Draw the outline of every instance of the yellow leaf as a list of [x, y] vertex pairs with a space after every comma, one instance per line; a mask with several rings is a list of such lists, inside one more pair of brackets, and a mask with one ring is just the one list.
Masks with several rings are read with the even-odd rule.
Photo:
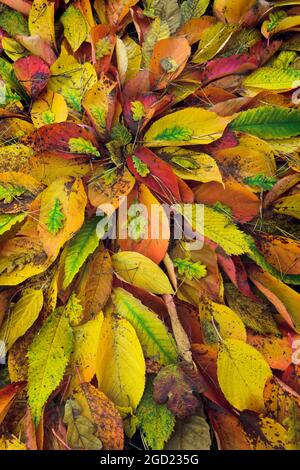
[[[50, 185], [41, 195], [41, 204], [38, 230], [45, 252], [50, 256], [55, 257], [64, 243], [70, 239], [81, 226], [84, 220], [84, 213], [87, 200], [83, 184], [79, 178], [74, 179], [68, 178], [59, 178]], [[59, 230], [51, 231], [49, 223], [50, 212], [56, 208], [63, 218]], [[57, 209], [58, 205], [57, 200], [59, 203], [59, 209]]]
[[237, 255], [250, 252], [249, 242], [246, 234], [239, 230], [239, 229], [235, 224], [231, 222], [225, 214], [218, 212], [210, 207], [204, 206], [204, 210], [203, 217], [197, 217], [196, 207], [194, 205], [194, 210], [187, 213], [180, 211], [195, 231], [199, 233], [199, 234], [208, 238], [221, 246], [227, 254]]
[[142, 397], [145, 385], [145, 362], [142, 349], [134, 329], [128, 321], [122, 318], [109, 314], [104, 320], [101, 333], [100, 344], [97, 362], [97, 376], [99, 387], [117, 406], [136, 408]]
[[275, 202], [274, 209], [275, 212], [291, 216], [297, 219], [300, 219], [300, 194], [293, 194], [295, 195], [287, 196], [282, 198]]
[[112, 287], [113, 275], [112, 262], [108, 250], [105, 250], [101, 241], [99, 247], [86, 263], [78, 278], [76, 285], [76, 294], [83, 308], [85, 321], [86, 320], [91, 318], [104, 308], [110, 296]]
[[215, 55], [223, 49], [228, 42], [232, 36], [236, 29], [233, 24], [225, 24], [218, 22], [204, 30], [199, 43], [198, 49], [192, 58], [192, 62], [199, 64], [203, 64], [207, 62], [212, 59]]
[[25, 56], [26, 56], [26, 51], [24, 47], [18, 42], [14, 39], [5, 37], [3, 37], [1, 41], [2, 43], [2, 47], [7, 56], [11, 58], [14, 62], [15, 61]]
[[32, 121], [36, 128], [40, 128], [46, 124], [49, 124], [66, 121], [68, 116], [68, 109], [67, 105], [63, 96], [59, 94], [49, 90], [39, 96], [37, 100], [33, 104], [31, 110], [31, 115]]
[[154, 262], [145, 256], [137, 252], [125, 251], [113, 255], [112, 258], [113, 267], [116, 274], [119, 278], [135, 286], [156, 294], [173, 294], [173, 289], [167, 276]]
[[71, 46], [73, 51], [76, 52], [84, 41], [86, 40], [88, 33], [88, 28], [86, 23], [85, 18], [80, 10], [73, 5], [70, 5], [60, 18], [60, 20], [64, 27], [64, 35], [67, 40]]
[[89, 383], [81, 383], [74, 393], [74, 397], [79, 404], [82, 410], [82, 415], [84, 416], [94, 423], [96, 429], [96, 433], [102, 442], [104, 450], [122, 450], [124, 443], [124, 435], [122, 418], [114, 403], [101, 391]]
[[0, 438], [0, 451], [22, 451], [27, 450], [26, 445], [19, 440], [18, 438], [13, 435], [5, 436], [7, 435], [2, 435]]
[[255, 413], [246, 412], [240, 414], [240, 420], [244, 428], [247, 438], [252, 450], [256, 451], [277, 450], [286, 450], [287, 431], [282, 425], [273, 419], [263, 415], [259, 415]]
[[258, 0], [214, 0], [214, 12], [221, 20], [225, 22], [238, 24], [249, 10], [254, 7]]
[[201, 323], [203, 337], [206, 344], [217, 343], [221, 340], [236, 339], [243, 341], [247, 340], [246, 330], [244, 324], [240, 318], [235, 312], [225, 305], [216, 303], [206, 297], [201, 299], [200, 298], [199, 308], [199, 312]]
[[250, 278], [261, 291], [276, 308], [291, 328], [300, 333], [300, 313], [299, 309], [300, 299], [300, 294], [284, 283], [267, 272], [263, 272], [255, 267], [250, 272]]
[[0, 285], [16, 285], [33, 276], [44, 272], [50, 265], [52, 261], [48, 258], [43, 250], [39, 240], [26, 236], [18, 236], [5, 242], [0, 249]]
[[60, 56], [50, 68], [51, 72], [51, 76], [48, 82], [48, 89], [52, 91], [63, 95], [69, 107], [79, 112], [81, 111], [81, 102], [85, 94], [97, 81], [97, 75], [93, 66], [88, 62], [81, 64], [71, 55], [67, 52], [65, 48], [62, 48]]
[[158, 152], [158, 155], [172, 165], [172, 169], [176, 175], [185, 180], [190, 180], [202, 182], [204, 183], [214, 181], [222, 183], [222, 177], [220, 171], [214, 158], [204, 153], [200, 153], [185, 149], [173, 147], [166, 147]]
[[[276, 165], [274, 156], [272, 152], [267, 153], [261, 151], [253, 146], [251, 148], [248, 146], [239, 145], [235, 147], [221, 150], [215, 152], [215, 157], [217, 162], [220, 166], [225, 174], [230, 174], [234, 165], [234, 178], [242, 184], [247, 177], [254, 177], [258, 175], [263, 175], [267, 177], [274, 177], [276, 173]], [[259, 187], [256, 191], [260, 191]]]
[[31, 35], [38, 35], [52, 45], [55, 45], [54, 15], [55, 6], [54, 2], [47, 0], [34, 0], [31, 7], [29, 14], [29, 18], [28, 22], [29, 30]]
[[70, 361], [70, 365], [72, 369], [72, 380], [70, 386], [70, 390], [73, 390], [78, 384], [79, 379], [78, 374], [82, 382], [90, 382], [95, 374], [96, 372], [96, 361], [100, 335], [104, 317], [101, 310], [96, 316], [84, 324], [73, 328], [74, 338], [74, 343], [73, 350]]
[[273, 26], [269, 19], [263, 22], [261, 29], [262, 34], [268, 39], [270, 37], [281, 32], [283, 32], [289, 30], [294, 30], [298, 31], [299, 30], [300, 22], [300, 15], [297, 15], [293, 16], [288, 16], [281, 19], [278, 18], [278, 19]]
[[121, 84], [124, 84], [125, 79], [128, 67], [128, 58], [126, 48], [124, 43], [123, 40], [118, 37], [117, 36], [116, 45], [116, 54], [118, 70]]
[[271, 369], [261, 354], [255, 349], [246, 343], [236, 339], [229, 339], [221, 343], [217, 362], [217, 371], [219, 384], [224, 395], [231, 405], [241, 411], [248, 409], [249, 410], [260, 412], [264, 410], [264, 404], [263, 393], [266, 382], [272, 375]]
[[141, 48], [135, 41], [128, 36], [126, 36], [123, 40], [126, 50], [128, 64], [125, 77], [125, 83], [129, 80], [133, 78], [139, 73], [141, 66], [142, 55]]
[[101, 74], [100, 80], [95, 83], [87, 92], [83, 100], [83, 106], [85, 110], [94, 124], [97, 130], [100, 134], [103, 133], [106, 128], [106, 123], [107, 115], [109, 110], [109, 106], [111, 99], [110, 95], [115, 88], [117, 83], [108, 78], [105, 74]]
[[154, 122], [150, 128], [146, 133], [144, 139], [146, 144], [152, 147], [193, 145], [208, 144], [222, 137], [224, 130], [232, 118], [219, 117], [216, 113], [204, 109], [191, 107], [173, 113], [163, 117]]
[[257, 70], [251, 74], [243, 81], [243, 85], [251, 90], [251, 89], [255, 89], [256, 94], [258, 90], [269, 90], [279, 92], [285, 92], [293, 89], [298, 87], [299, 82], [300, 78], [300, 72], [291, 68], [280, 69], [280, 68], [261, 67]]
[[[21, 297], [7, 314], [7, 315], [0, 329], [0, 340], [4, 342], [6, 351], [8, 351], [18, 339], [26, 333], [26, 332], [32, 325], [38, 317], [43, 305], [43, 294], [42, 290], [29, 289], [24, 291]], [[2, 352], [0, 347], [0, 356], [2, 356], [3, 350]]]
[[71, 177], [81, 177], [87, 174], [90, 170], [90, 164], [85, 157], [79, 158], [66, 159], [53, 155], [39, 154], [31, 157], [30, 162], [31, 167], [30, 170], [31, 175], [37, 180], [46, 185], [49, 185], [59, 178], [64, 177], [70, 178]]

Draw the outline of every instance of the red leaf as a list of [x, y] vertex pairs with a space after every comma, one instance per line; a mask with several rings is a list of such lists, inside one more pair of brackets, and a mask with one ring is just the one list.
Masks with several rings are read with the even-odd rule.
[[17, 60], [13, 65], [16, 76], [28, 94], [30, 96], [34, 99], [38, 98], [37, 97], [45, 87], [50, 76], [50, 71], [49, 67], [41, 58], [34, 56], [29, 56]]

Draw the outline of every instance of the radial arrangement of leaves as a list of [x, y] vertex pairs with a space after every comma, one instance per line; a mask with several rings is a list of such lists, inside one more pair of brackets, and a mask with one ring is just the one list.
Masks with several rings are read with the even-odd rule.
[[[0, 450], [96, 450], [147, 449], [300, 450], [300, 157], [300, 1], [228, 0], [2, 0], [0, 8]], [[111, 236], [111, 222], [128, 231], [128, 237]], [[174, 229], [183, 215], [187, 229], [177, 238]], [[119, 217], [125, 198], [129, 207], [126, 221]], [[149, 212], [155, 205], [159, 216], [155, 225]], [[198, 248], [190, 240], [197, 234]], [[196, 216], [201, 207], [203, 218]]]

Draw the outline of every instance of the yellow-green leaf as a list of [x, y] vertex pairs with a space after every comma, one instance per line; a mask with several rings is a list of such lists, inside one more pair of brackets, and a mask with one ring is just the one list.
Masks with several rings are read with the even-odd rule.
[[62, 313], [62, 309], [58, 309], [49, 317], [36, 337], [30, 347], [28, 353], [28, 402], [31, 408], [33, 418], [36, 425], [39, 423], [43, 408], [50, 395], [61, 382], [71, 354], [73, 343], [73, 333], [68, 320]]
[[221, 246], [227, 254], [234, 255], [239, 255], [245, 253], [250, 253], [251, 250], [249, 245], [249, 241], [247, 235], [241, 231], [239, 229], [234, 223], [232, 223], [226, 215], [204, 205], [204, 210], [203, 217], [196, 217], [197, 213], [195, 206], [194, 210], [184, 214], [184, 216], [191, 225], [193, 229], [199, 233], [199, 234], [208, 238]]
[[293, 195], [284, 197], [275, 202], [274, 208], [275, 212], [291, 216], [297, 219], [300, 219], [300, 194], [295, 194]]
[[286, 68], [282, 69], [280, 68], [262, 67], [257, 70], [251, 74], [243, 81], [243, 85], [246, 87], [258, 89], [275, 91], [280, 92], [284, 92], [299, 87], [300, 79], [300, 71], [290, 68]]
[[130, 322], [135, 329], [143, 350], [146, 357], [154, 360], [164, 365], [175, 363], [177, 361], [178, 355], [174, 341], [171, 335], [167, 330], [163, 323], [156, 314], [145, 306], [141, 302], [128, 292], [121, 288], [116, 288], [113, 292], [113, 300], [115, 307], [117, 313]]
[[26, 217], [28, 213], [20, 213], [18, 214], [0, 214], [0, 235], [1, 235], [11, 229], [14, 224], [22, 222]]

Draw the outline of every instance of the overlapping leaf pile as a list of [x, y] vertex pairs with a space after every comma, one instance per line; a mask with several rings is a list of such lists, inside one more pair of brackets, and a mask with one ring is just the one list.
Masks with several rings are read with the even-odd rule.
[[[300, 1], [210, 0], [3, 0], [0, 5], [0, 362], [0, 449], [120, 449], [124, 448], [179, 449], [300, 449], [300, 308], [300, 249], [299, 230], [300, 208], [300, 114], [298, 89], [300, 85]], [[108, 217], [114, 220], [123, 196], [127, 196], [128, 219], [118, 225], [128, 230], [129, 237], [108, 237]], [[187, 231], [179, 241], [173, 230], [180, 214], [204, 242], [202, 249], [192, 249]], [[158, 207], [158, 224], [148, 217], [152, 206]], [[177, 204], [168, 219], [164, 206]], [[204, 205], [204, 226], [196, 213]], [[188, 216], [184, 204], [192, 205]]]

